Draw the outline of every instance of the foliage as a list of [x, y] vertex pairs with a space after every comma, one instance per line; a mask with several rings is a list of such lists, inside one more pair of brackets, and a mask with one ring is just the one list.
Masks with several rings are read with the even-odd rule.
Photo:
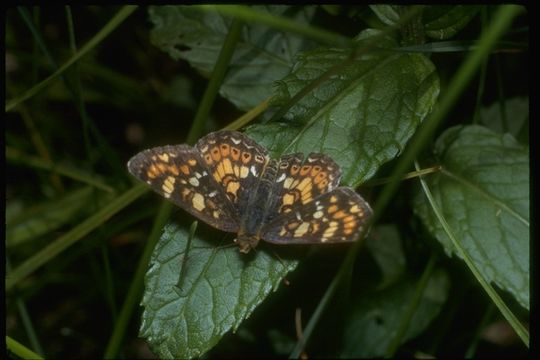
[[[6, 292], [7, 345], [11, 354], [85, 358], [150, 357], [170, 358], [264, 356], [377, 357], [399, 355], [468, 356], [501, 352], [519, 356], [527, 352], [529, 313], [529, 205], [528, 102], [527, 15], [518, 6], [412, 6], [390, 5], [354, 6], [206, 6], [94, 7], [21, 7], [8, 9], [6, 16]], [[146, 187], [131, 180], [124, 164], [136, 151], [153, 146], [185, 142], [190, 131], [209, 131], [236, 126], [235, 118], [269, 100], [265, 113], [242, 130], [277, 156], [294, 152], [322, 152], [331, 156], [343, 170], [342, 184], [359, 190], [376, 211], [375, 221], [365, 241], [351, 246], [291, 247], [260, 244], [256, 252], [244, 257], [232, 243], [233, 235], [210, 229], [205, 223], [190, 227], [194, 218], [162, 204], [155, 195], [142, 197]], [[486, 336], [490, 327], [502, 319], [513, 335], [505, 339]], [[413, 173], [392, 192], [387, 179], [403, 166]], [[473, 58], [477, 64], [468, 78], [459, 71]], [[233, 52], [225, 73], [219, 71], [226, 49]], [[411, 151], [422, 169], [416, 171], [405, 161]], [[188, 120], [211, 109], [203, 124]], [[216, 87], [205, 86], [221, 76], [224, 80]], [[240, 20], [239, 37], [229, 35]], [[457, 88], [456, 104], [448, 100]], [[382, 204], [385, 197], [392, 199], [390, 207]], [[212, 91], [221, 96], [211, 104]]]

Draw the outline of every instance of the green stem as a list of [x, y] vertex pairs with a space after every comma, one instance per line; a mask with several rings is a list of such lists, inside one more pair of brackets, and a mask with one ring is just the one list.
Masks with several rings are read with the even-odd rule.
[[80, 50], [55, 72], [44, 80], [17, 97], [7, 102], [5, 106], [5, 111], [7, 112], [12, 110], [17, 106], [35, 95], [48, 86], [59, 77], [71, 66], [92, 50], [122, 22], [134, 11], [136, 10], [137, 6], [125, 5], [118, 13], [84, 46]]
[[242, 27], [242, 23], [235, 19], [233, 21], [218, 58], [213, 70], [212, 75], [205, 91], [189, 133], [187, 137], [187, 143], [192, 144], [203, 134], [205, 125], [213, 103], [225, 77], [231, 59], [239, 39]]
[[[449, 225], [445, 219], [434, 199], [431, 192], [424, 179], [421, 176], [420, 179], [423, 190], [434, 213], [445, 232], [451, 241], [458, 255], [462, 258], [477, 280], [487, 293], [497, 307], [523, 341], [528, 348], [529, 346], [529, 334], [528, 332], [506, 305], [499, 295], [484, 277], [459, 241], [458, 241]], [[417, 168], [419, 168], [418, 164], [415, 164]]]
[[5, 287], [7, 292], [13, 289], [15, 285], [34, 271], [61, 253], [86, 235], [100, 226], [112, 216], [136, 199], [148, 189], [143, 183], [127, 191], [97, 213], [80, 224], [25, 261], [6, 276]]
[[437, 257], [436, 253], [432, 253], [428, 263], [416, 288], [416, 290], [408, 305], [404, 315], [400, 322], [395, 335], [389, 345], [384, 358], [389, 358], [394, 357], [397, 350], [404, 341], [406, 334], [414, 315], [421, 301], [429, 280], [433, 272]]

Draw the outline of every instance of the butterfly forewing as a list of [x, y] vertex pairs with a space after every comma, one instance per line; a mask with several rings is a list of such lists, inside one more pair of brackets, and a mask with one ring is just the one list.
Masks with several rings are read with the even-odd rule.
[[304, 161], [302, 152], [283, 156], [280, 160], [274, 188], [274, 195], [277, 199], [274, 210], [268, 212], [275, 216], [292, 211], [309, 203], [319, 196], [337, 187], [341, 176], [341, 172], [338, 165], [326, 155], [318, 153], [311, 153]]
[[248, 201], [250, 193], [255, 189], [257, 185], [269, 159], [267, 154], [267, 150], [248, 137], [241, 133], [233, 131], [222, 130], [222, 131], [211, 133], [200, 139], [195, 147], [199, 150], [204, 162], [214, 180], [223, 190], [227, 197], [233, 205], [239, 217], [243, 217], [248, 208]]
[[214, 178], [202, 159], [198, 150], [187, 145], [177, 145], [152, 148], [135, 155], [128, 163], [128, 169], [136, 177], [150, 185], [152, 189], [201, 220], [223, 231], [234, 232], [238, 231], [238, 216], [230, 202], [220, 186], [216, 182]]

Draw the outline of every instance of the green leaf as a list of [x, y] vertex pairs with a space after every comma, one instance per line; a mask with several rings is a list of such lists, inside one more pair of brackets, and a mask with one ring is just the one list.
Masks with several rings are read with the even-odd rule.
[[[6, 245], [8, 248], [22, 244], [32, 239], [37, 238], [57, 229], [68, 222], [73, 220], [75, 216], [82, 214], [86, 211], [90, 210], [89, 205], [95, 197], [94, 189], [90, 187], [85, 187], [69, 193], [63, 197], [36, 205], [24, 210], [21, 208], [17, 215], [10, 216], [9, 220], [6, 224]], [[97, 206], [110, 199], [101, 192], [95, 204]], [[10, 205], [8, 202], [8, 209]]]
[[[506, 100], [503, 105], [499, 102], [496, 102], [489, 106], [481, 108], [480, 113], [480, 122], [487, 127], [494, 131], [502, 134], [507, 132], [528, 144], [529, 112], [529, 101], [528, 97], [517, 97]], [[505, 116], [501, 113], [505, 111]]]
[[[485, 279], [510, 292], [522, 306], [529, 309], [529, 165], [528, 148], [521, 145], [509, 134], [502, 135], [480, 126], [467, 126], [449, 128], [436, 142], [436, 152], [439, 156], [443, 171], [425, 178], [443, 215], [454, 233]], [[440, 241], [448, 254], [457, 253], [450, 240], [428, 205], [424, 194], [419, 192], [415, 198], [414, 209], [432, 234]]]
[[393, 225], [380, 225], [376, 226], [370, 231], [370, 235], [366, 239], [366, 245], [376, 262], [382, 272], [383, 278], [378, 288], [383, 288], [396, 281], [396, 279], [402, 275], [405, 270], [406, 261], [402, 246], [398, 228]]
[[[482, 6], [472, 5], [449, 5], [445, 6], [437, 5], [435, 6], [426, 6], [423, 13], [424, 31], [427, 36], [440, 40], [451, 38], [467, 25], [478, 12]], [[400, 7], [405, 7], [398, 5], [370, 5], [371, 9], [383, 23], [389, 26], [395, 25], [401, 19], [401, 15]]]
[[[287, 104], [293, 97], [332, 68], [343, 64], [341, 71], [330, 79], [321, 83], [291, 107], [285, 117], [288, 126], [271, 124], [270, 132], [267, 124], [252, 126], [247, 133], [261, 135], [260, 142], [277, 144], [283, 153], [319, 151], [329, 155], [342, 167], [344, 183], [356, 185], [371, 177], [382, 164], [396, 157], [402, 150], [417, 127], [432, 109], [439, 92], [439, 84], [434, 67], [430, 60], [421, 54], [366, 52], [350, 63], [351, 49], [324, 48], [299, 54], [291, 74], [280, 81], [272, 103], [276, 106]], [[359, 40], [359, 46], [369, 43], [371, 37], [380, 33], [375, 31], [365, 31]], [[397, 46], [391, 39], [379, 39], [377, 45], [391, 47]]]
[[[271, 96], [273, 82], [288, 74], [292, 65], [293, 59], [297, 52], [311, 46], [312, 42], [294, 35], [277, 31], [264, 26], [245, 23], [242, 33], [241, 41], [232, 58], [228, 73], [220, 90], [220, 94], [231, 101], [240, 109], [247, 110]], [[149, 8], [150, 19], [154, 26], [151, 35], [152, 42], [159, 48], [166, 52], [174, 59], [185, 59], [198, 70], [207, 75], [211, 74], [225, 38], [228, 32], [231, 19], [213, 11], [205, 11], [187, 6], [153, 6]], [[313, 6], [296, 7], [282, 6], [254, 6], [255, 10], [288, 17], [300, 23], [309, 23], [315, 11]]]
[[454, 5], [442, 6], [439, 5], [427, 7], [424, 13], [425, 31], [426, 35], [432, 38], [440, 40], [451, 38], [467, 25], [470, 21], [478, 12], [481, 8], [481, 6], [475, 5]]
[[164, 232], [153, 253], [145, 280], [145, 290], [142, 302], [144, 308], [139, 336], [145, 337], [152, 349], [160, 358], [191, 358], [200, 356], [211, 348], [231, 329], [235, 330], [244, 319], [248, 317], [270, 292], [277, 289], [283, 277], [296, 266], [296, 261], [278, 261], [265, 251], [257, 251], [248, 255], [240, 254], [237, 247], [218, 248], [217, 241], [207, 241], [198, 235], [194, 236], [188, 249], [188, 232], [174, 224], [169, 224], [164, 228]]
[[[396, 333], [399, 324], [406, 315], [409, 303], [414, 294], [419, 280], [408, 277], [404, 277], [392, 286], [371, 294], [363, 294], [355, 304], [344, 331], [345, 335], [341, 357], [346, 358], [361, 358], [380, 357], [386, 354], [387, 349]], [[417, 336], [425, 330], [431, 322], [438, 314], [448, 295], [449, 281], [446, 273], [441, 270], [436, 270], [431, 276], [402, 342], [407, 341]]]
[[368, 5], [371, 9], [383, 23], [389, 26], [392, 26], [398, 22], [400, 18], [399, 11], [398, 7], [401, 5]]

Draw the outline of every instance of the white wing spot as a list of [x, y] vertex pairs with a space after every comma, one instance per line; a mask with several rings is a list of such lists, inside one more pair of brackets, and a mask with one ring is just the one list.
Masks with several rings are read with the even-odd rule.
[[189, 183], [194, 186], [196, 187], [199, 186], [199, 182], [197, 178], [196, 177], [192, 177], [189, 179]]

